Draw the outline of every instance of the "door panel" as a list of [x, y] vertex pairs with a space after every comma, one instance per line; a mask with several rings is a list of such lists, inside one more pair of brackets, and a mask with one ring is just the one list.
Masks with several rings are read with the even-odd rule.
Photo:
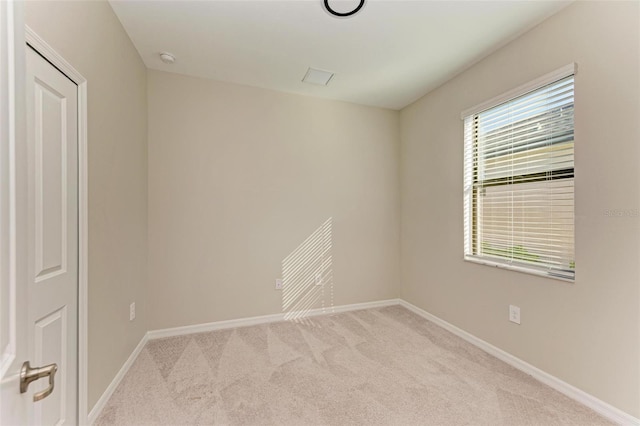
[[67, 196], [66, 191], [67, 182], [66, 169], [68, 123], [65, 116], [67, 107], [64, 95], [47, 86], [44, 82], [36, 78], [34, 82], [35, 110], [34, 124], [35, 186], [35, 262], [36, 281], [42, 281], [64, 272], [66, 268], [66, 230], [67, 226], [66, 203]]
[[[33, 403], [30, 420], [31, 424], [75, 424], [77, 409], [77, 300], [78, 266], [77, 197], [77, 86], [63, 74], [32, 49], [28, 47], [26, 61], [28, 190], [29, 229], [28, 234], [28, 358], [33, 366], [42, 366], [54, 363], [58, 366], [53, 393], [43, 400]], [[28, 395], [47, 389], [48, 380], [42, 379], [29, 385]]]
[[[34, 423], [45, 425], [63, 424], [66, 417], [66, 393], [68, 389], [67, 374], [59, 374], [69, 369], [65, 363], [67, 356], [66, 345], [61, 344], [67, 340], [66, 332], [68, 324], [67, 317], [67, 308], [66, 306], [35, 322], [35, 337], [34, 346], [35, 350], [34, 363], [39, 366], [50, 364], [49, 360], [59, 360], [58, 369], [55, 380], [55, 391], [45, 399], [35, 404]], [[34, 392], [43, 391], [48, 385], [48, 380], [40, 380], [31, 384]]]

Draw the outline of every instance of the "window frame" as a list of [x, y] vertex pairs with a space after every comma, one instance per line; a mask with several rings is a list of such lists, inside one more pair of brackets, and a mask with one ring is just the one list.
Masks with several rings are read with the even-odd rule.
[[[575, 282], [575, 265], [573, 269], [573, 277], [569, 277], [551, 268], [537, 268], [524, 262], [521, 263], [514, 259], [502, 261], [479, 256], [473, 253], [473, 247], [477, 247], [478, 207], [474, 200], [476, 190], [475, 185], [480, 181], [478, 165], [472, 163], [468, 167], [468, 162], [473, 160], [477, 155], [478, 146], [473, 138], [466, 138], [467, 133], [471, 130], [466, 126], [473, 127], [477, 122], [480, 113], [537, 90], [563, 79], [577, 74], [577, 66], [574, 62], [565, 66], [462, 112], [461, 117], [464, 123], [464, 147], [463, 170], [464, 186], [463, 190], [464, 204], [463, 212], [464, 232], [464, 260], [469, 262], [536, 275], [572, 283]], [[513, 176], [506, 178], [497, 178], [484, 180], [487, 186], [496, 185], [504, 186], [513, 183]], [[572, 169], [565, 169], [558, 171], [551, 171], [552, 175], [558, 173], [561, 177], [550, 180], [572, 178], [575, 185], [575, 164]], [[573, 248], [575, 251], [575, 186], [574, 187], [574, 235]], [[540, 181], [548, 181], [548, 173], [541, 173]], [[571, 170], [571, 175], [562, 174]], [[496, 182], [503, 179], [504, 183]], [[574, 95], [575, 93], [575, 79], [574, 81]], [[575, 124], [574, 126], [574, 140], [575, 138]], [[573, 149], [575, 153], [575, 141]]]

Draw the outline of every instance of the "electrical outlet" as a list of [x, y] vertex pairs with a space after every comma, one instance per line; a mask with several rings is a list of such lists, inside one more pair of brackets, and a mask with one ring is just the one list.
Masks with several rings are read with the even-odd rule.
[[135, 319], [136, 315], [135, 306], [135, 302], [134, 302], [130, 304], [129, 316], [129, 320], [132, 321]]
[[283, 280], [281, 279], [276, 279], [275, 282], [275, 289], [278, 290], [282, 289], [283, 284]]
[[322, 279], [322, 273], [318, 272], [320, 273], [316, 273], [315, 278], [315, 285], [319, 286], [323, 284]]
[[510, 305], [509, 308], [509, 321], [514, 322], [512, 323], [520, 324], [520, 307], [512, 305]]

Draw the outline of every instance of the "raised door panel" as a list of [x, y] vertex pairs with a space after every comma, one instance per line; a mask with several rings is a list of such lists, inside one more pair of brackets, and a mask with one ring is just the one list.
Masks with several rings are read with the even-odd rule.
[[40, 282], [66, 271], [67, 232], [67, 140], [68, 136], [67, 121], [67, 101], [63, 95], [36, 78], [34, 82], [35, 124], [34, 170], [35, 208], [35, 281]]

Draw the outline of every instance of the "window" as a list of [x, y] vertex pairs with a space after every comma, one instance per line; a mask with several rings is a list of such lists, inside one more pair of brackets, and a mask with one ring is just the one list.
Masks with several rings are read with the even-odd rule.
[[465, 259], [481, 263], [573, 281], [575, 275], [574, 240], [574, 66], [570, 65], [514, 92], [475, 108], [471, 112], [463, 113], [465, 150], [464, 167]]

